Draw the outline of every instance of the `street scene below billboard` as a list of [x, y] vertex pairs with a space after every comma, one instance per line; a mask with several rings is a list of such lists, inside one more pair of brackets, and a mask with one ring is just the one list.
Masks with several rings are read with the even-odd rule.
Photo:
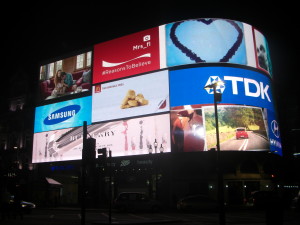
[[[87, 127], [88, 137], [96, 138], [96, 149], [105, 148], [112, 151], [112, 157], [122, 156], [137, 155], [153, 153], [166, 152], [171, 152], [170, 141], [170, 114], [162, 114], [160, 115], [124, 120], [95, 124], [91, 125]], [[48, 162], [74, 160], [80, 160], [82, 157], [83, 127], [75, 127], [66, 129], [37, 133], [34, 134], [33, 152], [32, 159], [32, 163]], [[155, 148], [155, 141], [157, 144], [157, 148]]]

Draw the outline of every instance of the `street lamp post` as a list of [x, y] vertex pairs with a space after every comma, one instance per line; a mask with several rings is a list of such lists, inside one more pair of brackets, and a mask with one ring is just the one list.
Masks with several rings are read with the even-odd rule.
[[[158, 171], [157, 164], [158, 162], [157, 155], [156, 155], [152, 157], [155, 169], [155, 199], [157, 199], [158, 187], [158, 173], [157, 169]], [[157, 152], [158, 147], [158, 143], [156, 139], [155, 140], [153, 144], [154, 146], [154, 154], [158, 153]], [[153, 153], [152, 145], [149, 145], [149, 150], [148, 148], [149, 154], [151, 154]], [[161, 147], [159, 149], [160, 153], [163, 153], [164, 149], [161, 143]]]
[[[158, 191], [157, 192], [158, 186], [158, 179], [157, 164], [157, 158], [154, 163], [155, 163], [155, 199], [157, 199], [157, 195]], [[154, 142], [155, 154], [157, 153], [157, 148], [158, 144], [156, 138]], [[157, 156], [158, 155], [155, 155], [155, 159]]]
[[224, 196], [224, 195], [223, 172], [221, 168], [220, 148], [219, 131], [218, 113], [217, 108], [217, 103], [221, 101], [221, 95], [223, 94], [216, 91], [218, 85], [224, 85], [224, 83], [220, 81], [213, 83], [204, 87], [205, 89], [209, 89], [213, 88], [214, 100], [215, 124], [216, 122], [216, 137], [217, 145], [216, 143], [217, 151], [217, 166], [218, 186], [218, 192], [219, 212], [219, 224], [221, 225], [225, 225], [226, 223], [225, 215]]
[[156, 139], [155, 139], [154, 143], [155, 151], [155, 155], [157, 152], [157, 148], [158, 144]]

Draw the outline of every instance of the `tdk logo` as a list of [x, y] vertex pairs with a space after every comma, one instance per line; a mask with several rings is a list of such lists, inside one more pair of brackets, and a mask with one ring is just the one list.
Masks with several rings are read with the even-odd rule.
[[[243, 85], [245, 96], [254, 97], [259, 97], [262, 99], [267, 99], [270, 103], [271, 101], [268, 91], [269, 91], [269, 85], [265, 85], [263, 82], [259, 82], [253, 79], [239, 77], [231, 76], [224, 76], [223, 80], [227, 82], [225, 83], [231, 82], [232, 90], [231, 90], [233, 95], [239, 95], [238, 88], [241, 85]], [[207, 82], [207, 84], [215, 83], [211, 81], [221, 79], [217, 76], [210, 76]], [[209, 94], [213, 94], [213, 90], [212, 92], [208, 92]], [[224, 86], [223, 90], [223, 92], [225, 88]], [[226, 85], [226, 88], [228, 91], [227, 87]]]
[[[206, 84], [204, 85], [206, 86], [222, 81], [218, 76], [210, 76]], [[223, 84], [221, 85], [217, 85], [216, 90], [217, 93], [223, 93], [225, 89], [225, 85]], [[213, 94], [213, 88], [209, 88], [207, 89], [206, 89], [209, 94]]]
[[44, 120], [44, 124], [47, 125], [52, 125], [57, 124], [66, 120], [74, 116], [79, 112], [81, 108], [80, 105], [70, 105], [72, 106], [67, 106], [55, 111], [47, 116]]

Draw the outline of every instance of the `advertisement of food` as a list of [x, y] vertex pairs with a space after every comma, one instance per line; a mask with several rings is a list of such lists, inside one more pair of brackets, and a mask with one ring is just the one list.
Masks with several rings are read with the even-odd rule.
[[93, 64], [94, 68], [93, 73], [93, 84], [113, 80], [124, 77], [156, 70], [160, 69], [160, 46], [165, 43], [160, 44], [159, 31], [159, 27], [146, 30], [125, 36], [109, 41], [95, 45], [94, 50]]
[[130, 117], [164, 112], [169, 111], [169, 87], [168, 72], [166, 69], [165, 71], [161, 71], [134, 77], [106, 83], [98, 84], [93, 87], [92, 106], [92, 123]]
[[82, 126], [84, 121], [86, 121], [88, 125], [91, 124], [91, 95], [86, 97], [80, 98], [62, 102], [36, 107], [35, 113], [34, 128], [34, 133], [47, 131], [60, 129], [74, 127], [78, 126]]
[[[89, 125], [87, 128], [88, 136], [96, 139], [96, 149], [105, 148], [112, 151], [112, 157], [122, 156], [146, 154], [152, 153], [169, 152], [171, 151], [170, 142], [170, 114], [160, 114], [160, 115], [124, 120]], [[82, 147], [83, 127], [75, 127], [66, 129], [37, 133], [34, 134], [33, 152], [32, 159], [33, 163], [57, 161], [78, 160], [82, 158]], [[156, 140], [157, 146], [156, 150], [154, 143]]]

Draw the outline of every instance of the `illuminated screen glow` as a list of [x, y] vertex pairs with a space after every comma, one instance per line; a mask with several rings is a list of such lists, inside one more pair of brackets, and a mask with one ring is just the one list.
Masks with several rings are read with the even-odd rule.
[[[155, 138], [158, 144], [157, 153], [160, 151], [160, 147], [163, 147], [164, 152], [171, 152], [170, 141], [170, 114], [162, 114], [160, 115], [124, 120], [95, 124], [88, 126], [87, 131], [91, 137], [96, 138], [96, 145], [97, 149], [106, 147], [108, 149], [112, 151], [112, 157], [134, 155], [149, 154], [150, 144], [154, 154], [155, 149], [153, 145]], [[71, 160], [80, 160], [82, 157], [82, 127], [74, 127], [76, 128], [71, 128], [34, 134], [33, 155], [32, 161], [35, 163], [40, 162], [62, 161]]]
[[112, 80], [124, 77], [160, 69], [159, 26], [151, 29], [146, 30], [102, 43], [98, 44], [94, 46], [94, 55], [93, 84]]
[[269, 51], [268, 44], [266, 39], [261, 32], [260, 32], [255, 29], [254, 30], [255, 44], [257, 64], [257, 68], [259, 68], [267, 72], [272, 75], [272, 66]]
[[[219, 135], [221, 151], [270, 151], [282, 155], [280, 135], [277, 122], [274, 120], [274, 116], [272, 111], [262, 108], [249, 106], [235, 105], [221, 105], [218, 105]], [[183, 152], [206, 151], [216, 147], [216, 133], [215, 124], [214, 105], [187, 105], [180, 107], [174, 107], [171, 111], [170, 115], [171, 119], [171, 140], [172, 152]], [[238, 133], [239, 128], [245, 129], [244, 132]]]
[[[58, 60], [41, 66], [40, 69], [39, 96], [41, 101], [47, 100], [51, 100], [59, 98], [71, 96], [75, 98], [81, 95], [81, 93], [89, 91], [91, 87], [92, 77], [91, 68], [91, 64], [92, 52], [90, 51], [88, 52], [84, 52], [80, 54]], [[65, 76], [61, 76], [61, 72], [65, 72], [67, 74]], [[64, 84], [65, 86], [61, 85]]]
[[244, 38], [243, 23], [229, 20], [217, 19], [199, 19], [195, 20], [182, 21], [166, 25], [167, 39], [167, 65], [172, 66], [184, 64], [188, 64], [202, 62], [227, 62], [247, 65], [247, 61], [245, 43]]
[[34, 133], [73, 127], [79, 126], [83, 126], [83, 122], [86, 121], [88, 125], [91, 124], [91, 96], [80, 98], [62, 102], [60, 102], [48, 105], [36, 107], [35, 116]]
[[278, 122], [276, 117], [277, 117], [274, 111], [268, 110], [267, 115], [269, 135], [270, 143], [270, 150], [275, 153], [281, 155], [282, 155], [282, 151], [281, 138], [279, 126]]
[[[226, 151], [234, 149], [240, 151], [269, 151], [270, 147], [269, 145], [268, 132], [266, 128], [267, 124], [266, 118], [264, 116], [263, 109], [261, 108], [241, 106], [229, 106], [220, 105], [218, 108], [219, 128], [220, 134], [219, 133], [220, 141], [220, 151]], [[203, 109], [206, 133], [206, 148], [208, 149], [212, 148], [216, 146], [216, 136], [215, 123], [214, 106], [204, 106]], [[246, 129], [244, 131], [239, 133], [240, 128]]]
[[[220, 62], [225, 63], [230, 63], [249, 66], [261, 69], [271, 74], [271, 64], [267, 41], [262, 34], [255, 30], [253, 31], [253, 26], [241, 22], [223, 19], [216, 19], [201, 18], [174, 22], [165, 25], [166, 37], [166, 63], [167, 67], [189, 64], [202, 63], [216, 63]], [[263, 53], [264, 60], [270, 67], [266, 69], [256, 62], [261, 61]], [[261, 54], [257, 54], [259, 49], [263, 49], [265, 51], [260, 51]]]
[[[217, 91], [222, 93], [222, 99], [218, 106], [221, 146], [221, 151], [269, 151], [282, 155], [280, 134], [272, 91], [272, 66], [267, 42], [263, 34], [248, 24], [232, 20], [207, 18], [186, 20], [167, 24], [94, 45], [93, 52], [88, 52], [43, 65], [40, 70], [40, 91], [41, 100], [49, 100], [47, 106], [45, 101], [40, 103], [35, 112], [33, 154], [32, 160], [34, 163], [73, 160], [80, 160], [82, 156], [82, 122], [87, 121], [89, 135], [96, 139], [97, 149], [106, 148], [112, 151], [112, 156], [123, 156], [149, 154], [150, 145], [155, 152], [153, 144], [156, 138], [158, 147], [162, 146], [165, 152], [184, 152], [207, 151], [216, 146], [216, 138], [213, 107], [214, 101], [213, 89], [203, 89], [219, 79], [226, 83], [218, 87]], [[59, 69], [72, 74], [70, 89], [64, 94], [52, 95], [54, 74]], [[87, 63], [83, 70], [75, 69], [78, 63]], [[237, 130], [246, 130], [237, 134]], [[183, 69], [177, 66], [185, 65]]]
[[116, 119], [143, 115], [155, 113], [159, 113], [169, 111], [169, 90], [168, 71], [162, 71], [153, 73], [131, 78], [100, 84], [93, 87], [92, 108], [92, 123], [96, 122]]
[[202, 67], [178, 70], [170, 71], [170, 106], [172, 107], [177, 106], [213, 103], [213, 94], [212, 90], [207, 91], [204, 87], [219, 78], [225, 82], [225, 86], [221, 91], [223, 92], [222, 97], [222, 104], [238, 104], [254, 106], [270, 109], [270, 110], [274, 111], [272, 91], [269, 78], [262, 74], [254, 71], [240, 68], [227, 67], [223, 67]]

